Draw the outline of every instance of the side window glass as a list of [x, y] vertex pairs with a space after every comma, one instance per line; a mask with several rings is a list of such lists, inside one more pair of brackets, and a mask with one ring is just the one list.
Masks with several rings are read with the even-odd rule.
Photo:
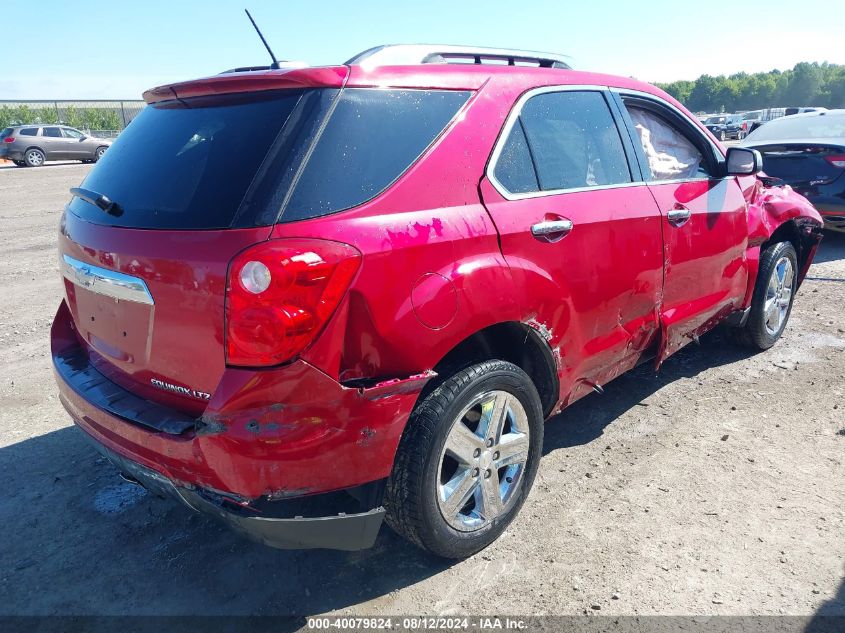
[[635, 128], [648, 164], [652, 180], [658, 181], [710, 177], [706, 162], [701, 152], [675, 125], [648, 109], [627, 105], [627, 109]]
[[43, 129], [42, 136], [48, 137], [52, 137], [61, 138], [62, 136], [60, 128], [56, 127], [45, 127]]
[[540, 94], [528, 100], [523, 107], [520, 117], [536, 168], [540, 189], [546, 191], [607, 185], [631, 182], [631, 175], [618, 129], [602, 94], [598, 92], [563, 91]]
[[63, 128], [63, 130], [65, 137], [73, 139], [78, 139], [83, 138], [84, 135], [80, 132], [74, 129], [68, 128]]
[[20, 130], [19, 135], [26, 136], [36, 136], [37, 134], [38, 129], [36, 128], [25, 128]]
[[497, 181], [510, 193], [525, 193], [539, 191], [539, 185], [523, 128], [521, 122], [517, 119], [510, 132], [495, 165], [494, 175]]

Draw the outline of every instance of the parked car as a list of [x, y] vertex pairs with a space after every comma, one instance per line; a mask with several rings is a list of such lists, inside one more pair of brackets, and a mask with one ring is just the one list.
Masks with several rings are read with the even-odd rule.
[[706, 118], [703, 123], [708, 130], [721, 141], [729, 139], [740, 139], [744, 137], [744, 132], [741, 124], [729, 116], [725, 115], [718, 115]]
[[754, 132], [743, 142], [743, 146], [758, 150], [762, 155], [766, 174], [779, 178], [808, 199], [817, 208], [825, 222], [825, 227], [834, 230], [845, 231], [845, 109], [839, 109], [793, 115], [772, 121]]
[[383, 520], [415, 544], [443, 557], [468, 557], [499, 537], [524, 504], [539, 467], [546, 419], [641, 362], [656, 364], [721, 322], [737, 340], [759, 351], [773, 346], [784, 330], [793, 301], [820, 239], [821, 218], [804, 198], [787, 189], [758, 184], [760, 155], [746, 147], [725, 149], [676, 101], [659, 89], [632, 79], [572, 71], [556, 56], [520, 51], [402, 45], [373, 48], [338, 67], [233, 72], [147, 91], [147, 106], [73, 193], [60, 224], [59, 247], [65, 293], [51, 329], [52, 357], [61, 400], [78, 427], [129, 478], [219, 519], [241, 533], [273, 547], [361, 549], [372, 545]]
[[32, 124], [7, 127], [0, 132], [0, 159], [6, 159], [21, 167], [40, 167], [48, 160], [79, 160], [83, 162], [95, 162], [102, 157], [113, 141], [87, 135], [77, 129], [61, 125], [49, 125]]
[[758, 110], [743, 113], [740, 122], [740, 126], [743, 132], [744, 136], [748, 135], [766, 122], [764, 118], [765, 114], [765, 110]]

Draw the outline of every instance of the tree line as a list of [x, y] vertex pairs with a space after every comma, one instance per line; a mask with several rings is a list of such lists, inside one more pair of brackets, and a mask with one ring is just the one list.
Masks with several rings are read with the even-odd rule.
[[120, 117], [115, 109], [109, 108], [80, 108], [70, 105], [61, 108], [62, 112], [53, 106], [31, 108], [26, 105], [10, 106], [3, 105], [0, 109], [0, 129], [13, 125], [26, 124], [61, 124], [86, 130], [120, 130], [123, 126]]
[[705, 74], [693, 81], [684, 80], [663, 84], [656, 84], [694, 112], [733, 112], [778, 107], [822, 106], [829, 108], [845, 108], [845, 65], [811, 62], [800, 62], [793, 69], [784, 71], [775, 70], [751, 74], [742, 72], [726, 76], [713, 76]]

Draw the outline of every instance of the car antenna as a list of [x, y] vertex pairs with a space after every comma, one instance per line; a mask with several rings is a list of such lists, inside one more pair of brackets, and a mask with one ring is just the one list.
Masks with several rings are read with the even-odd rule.
[[252, 24], [254, 28], [268, 52], [272, 60], [270, 68], [275, 69], [280, 69], [281, 67], [273, 52], [249, 11], [245, 8], [245, 12]]

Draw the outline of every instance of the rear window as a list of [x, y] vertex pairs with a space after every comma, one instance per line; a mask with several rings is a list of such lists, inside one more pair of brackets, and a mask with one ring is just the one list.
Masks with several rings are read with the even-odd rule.
[[73, 199], [69, 207], [72, 212], [91, 222], [138, 228], [179, 229], [201, 229], [226, 228], [233, 225], [245, 193], [267, 153], [302, 96], [302, 91], [285, 91], [245, 96], [186, 99], [180, 102], [165, 102], [145, 108], [124, 130], [85, 180], [83, 187], [107, 196], [123, 208], [124, 213], [118, 217], [105, 214], [98, 208], [78, 198]]
[[747, 138], [746, 144], [762, 141], [795, 139], [795, 140], [845, 137], [845, 114], [833, 114], [794, 115], [788, 118], [777, 119], [767, 123], [750, 134]]
[[11, 135], [12, 131], [12, 128], [6, 128], [1, 131], [0, 132], [0, 139], [3, 139]]
[[36, 136], [37, 134], [38, 129], [36, 128], [24, 128], [19, 131], [19, 135], [24, 136]]
[[216, 96], [155, 104], [143, 110], [121, 134], [81, 186], [109, 197], [125, 210], [120, 217], [111, 216], [75, 197], [68, 206], [73, 213], [91, 222], [138, 228], [163, 229], [212, 229], [268, 225], [280, 220], [288, 222], [323, 215], [356, 206], [374, 197], [396, 180], [432, 143], [470, 96], [468, 92], [446, 91], [364, 89], [280, 91], [234, 96]]

